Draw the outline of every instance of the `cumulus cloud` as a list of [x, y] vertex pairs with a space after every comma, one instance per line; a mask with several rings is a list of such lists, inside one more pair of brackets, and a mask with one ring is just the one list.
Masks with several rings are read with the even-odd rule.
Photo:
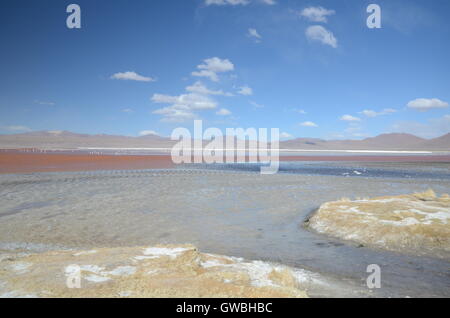
[[260, 104], [257, 103], [253, 101], [249, 101], [249, 102], [253, 107], [255, 109], [264, 108], [264, 105]]
[[[196, 81], [195, 83], [186, 87], [186, 93], [176, 96], [161, 94], [155, 94], [150, 98], [154, 103], [167, 104], [167, 106], [155, 110], [151, 113], [163, 116], [161, 121], [166, 122], [183, 122], [197, 118], [198, 112], [217, 108], [217, 102], [212, 99], [210, 95], [233, 96], [233, 94], [225, 92], [222, 90], [213, 90], [208, 88], [200, 81]], [[191, 74], [195, 76], [208, 77], [215, 82], [219, 80], [217, 73], [222, 73], [234, 70], [234, 66], [228, 59], [213, 58], [205, 59], [202, 64], [197, 66], [198, 71]], [[215, 114], [223, 116], [232, 114], [229, 110], [222, 108]]]
[[303, 115], [307, 114], [307, 112], [305, 110], [297, 108], [292, 108], [287, 110], [290, 111]]
[[180, 109], [173, 105], [171, 106], [155, 110], [153, 113], [154, 114], [162, 115], [163, 117], [160, 122], [175, 123], [181, 123], [187, 121], [187, 120], [191, 120], [196, 118], [196, 116], [193, 111], [188, 110], [184, 110]]
[[144, 130], [140, 132], [139, 133], [140, 136], [144, 136], [153, 135], [158, 136], [160, 135], [156, 132], [152, 130]]
[[147, 77], [140, 75], [135, 72], [131, 71], [126, 71], [128, 72], [121, 72], [113, 74], [110, 78], [112, 79], [121, 80], [130, 80], [134, 81], [151, 82], [155, 81], [157, 80], [151, 77]]
[[408, 103], [407, 106], [409, 108], [420, 111], [427, 111], [433, 109], [447, 108], [449, 105], [449, 103], [436, 98], [429, 99], [423, 98], [420, 98], [413, 100]]
[[300, 125], [304, 127], [317, 127], [319, 126], [315, 123], [310, 121], [304, 121], [306, 122], [302, 122]]
[[41, 105], [50, 106], [54, 106], [55, 104], [54, 102], [48, 101], [42, 101], [36, 100], [35, 103]]
[[284, 111], [288, 112], [292, 112], [302, 115], [306, 115], [307, 113], [304, 109], [296, 108], [285, 108]]
[[359, 112], [367, 117], [374, 117], [378, 116], [378, 113], [372, 110], [364, 110], [361, 112]]
[[[221, 6], [231, 5], [232, 6], [243, 5], [243, 6], [247, 5], [252, 1], [248, 0], [205, 0], [205, 2], [204, 2], [206, 6], [214, 5]], [[273, 0], [257, 0], [261, 3], [268, 5], [275, 5], [277, 1]]]
[[365, 115], [364, 116], [372, 118], [374, 117], [391, 114], [396, 112], [397, 110], [389, 108], [386, 108], [379, 112], [378, 112], [371, 110], [364, 110], [359, 113], [363, 115]]
[[282, 132], [280, 135], [280, 138], [285, 139], [293, 138], [294, 137], [290, 134], [286, 132]]
[[224, 92], [221, 90], [211, 90], [206, 87], [202, 82], [198, 81], [193, 84], [194, 85], [188, 86], [186, 87], [186, 91], [203, 95], [214, 95], [233, 96], [231, 95], [233, 94]]
[[326, 23], [327, 21], [327, 17], [335, 14], [335, 10], [329, 10], [320, 6], [318, 7], [308, 7], [303, 9], [299, 14], [303, 17], [310, 21], [315, 22], [321, 22]]
[[205, 96], [197, 94], [192, 93], [190, 94], [184, 94], [177, 96], [173, 96], [161, 94], [153, 94], [152, 101], [156, 103], [163, 103], [172, 104], [176, 106], [181, 109], [197, 110], [212, 109], [216, 108], [217, 104], [212, 100]]
[[250, 1], [248, 0], [205, 0], [205, 5], [209, 6], [210, 5], [220, 5], [218, 6], [230, 5], [234, 6], [239, 5], [246, 5], [250, 3]]
[[251, 88], [247, 86], [242, 86], [238, 92], [240, 94], [245, 96], [249, 96], [253, 95], [253, 91], [252, 88]]
[[340, 117], [340, 120], [345, 121], [350, 121], [348, 122], [356, 121], [360, 121], [360, 118], [350, 115], [344, 115]]
[[217, 57], [212, 57], [214, 58], [205, 59], [203, 64], [198, 65], [197, 68], [200, 70], [192, 72], [192, 76], [202, 77], [206, 77], [213, 81], [218, 82], [219, 78], [217, 73], [222, 73], [232, 71], [234, 70], [234, 66], [232, 62], [227, 59], [221, 59]]
[[196, 117], [194, 111], [199, 110], [215, 109], [217, 106], [216, 102], [206, 96], [194, 93], [190, 93], [188, 94], [182, 94], [178, 96], [173, 96], [161, 94], [154, 94], [151, 99], [154, 103], [169, 104], [171, 105], [169, 106], [155, 110], [153, 114], [163, 115], [162, 122], [183, 122]]
[[249, 28], [247, 32], [247, 36], [254, 39], [258, 44], [261, 41], [262, 37], [257, 31], [257, 30], [253, 28]]
[[361, 131], [362, 130], [362, 126], [357, 122], [353, 121], [355, 122], [350, 122], [348, 127], [345, 130], [346, 133], [350, 133], [353, 134]]
[[312, 41], [317, 41], [323, 44], [328, 45], [329, 45], [334, 48], [337, 48], [338, 44], [338, 42], [333, 33], [322, 26], [318, 25], [314, 25], [307, 28], [305, 33], [307, 38]]
[[227, 116], [232, 114], [231, 111], [227, 110], [229, 109], [221, 108], [220, 110], [216, 112], [217, 115], [222, 116]]

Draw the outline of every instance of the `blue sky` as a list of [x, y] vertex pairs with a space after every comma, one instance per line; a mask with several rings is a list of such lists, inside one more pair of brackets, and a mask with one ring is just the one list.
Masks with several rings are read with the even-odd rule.
[[[450, 2], [446, 0], [370, 0], [301, 1], [297, 0], [107, 0], [37, 1], [5, 0], [0, 3], [1, 76], [0, 81], [0, 133], [15, 133], [40, 130], [67, 130], [82, 133], [132, 135], [154, 132], [167, 137], [175, 127], [191, 128], [193, 119], [203, 119], [205, 127], [279, 128], [285, 137], [314, 137], [330, 139], [352, 138], [357, 139], [388, 132], [407, 132], [430, 138], [450, 132], [450, 40]], [[366, 25], [367, 7], [371, 2], [381, 6], [382, 29], [369, 29]], [[68, 29], [66, 25], [66, 8], [71, 2], [81, 6], [81, 29]]]

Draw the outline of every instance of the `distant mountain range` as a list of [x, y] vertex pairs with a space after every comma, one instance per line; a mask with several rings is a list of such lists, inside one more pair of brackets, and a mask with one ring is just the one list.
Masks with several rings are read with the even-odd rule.
[[414, 135], [402, 133], [392, 133], [388, 134], [382, 134], [378, 136], [364, 139], [362, 140], [328, 140], [305, 138], [299, 138], [281, 142], [281, 148], [286, 149], [303, 149], [334, 150], [413, 150], [417, 151], [421, 150], [450, 151], [450, 133], [447, 134], [438, 138], [430, 139], [421, 138]]
[[[82, 147], [90, 148], [171, 148], [176, 142], [168, 138], [152, 135], [136, 137], [108, 135], [97, 135], [79, 134], [66, 131], [41, 131], [10, 135], [0, 135], [0, 148], [4, 149], [27, 148], [62, 149], [74, 149]], [[417, 151], [421, 150], [428, 151], [450, 151], [450, 133], [440, 137], [432, 139], [425, 139], [410, 134], [396, 133], [391, 133], [361, 140], [327, 140], [311, 138], [299, 138], [280, 142], [280, 149], [328, 150], [404, 150]]]
[[0, 148], [6, 149], [23, 148], [34, 148], [57, 149], [74, 149], [82, 147], [119, 148], [163, 148], [170, 147], [175, 143], [168, 138], [161, 137], [156, 135], [148, 135], [137, 137], [101, 134], [97, 135], [81, 134], [65, 131], [38, 131], [25, 133], [9, 135], [0, 135]]

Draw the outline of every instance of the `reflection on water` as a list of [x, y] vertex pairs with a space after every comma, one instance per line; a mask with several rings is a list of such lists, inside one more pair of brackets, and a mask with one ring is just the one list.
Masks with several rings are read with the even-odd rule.
[[[449, 169], [445, 164], [399, 166], [386, 164], [301, 164], [304, 168], [321, 173], [284, 173], [266, 176], [244, 170], [196, 169], [123, 171], [64, 173], [49, 173], [0, 176], [0, 249], [28, 246], [52, 246], [84, 248], [145, 245], [160, 243], [192, 243], [205, 252], [273, 261], [321, 272], [345, 287], [338, 290], [323, 289], [312, 291], [312, 295], [358, 296], [370, 294], [388, 296], [449, 296], [450, 275], [447, 260], [419, 257], [366, 248], [313, 233], [302, 227], [303, 222], [311, 212], [324, 202], [346, 197], [355, 198], [405, 194], [433, 188], [438, 194], [450, 192]], [[371, 293], [365, 288], [366, 270], [368, 264], [379, 264], [382, 270], [382, 289]], [[297, 170], [296, 163], [288, 163], [287, 168]], [[46, 205], [32, 204], [45, 201]], [[20, 213], [10, 214], [20, 209]]]

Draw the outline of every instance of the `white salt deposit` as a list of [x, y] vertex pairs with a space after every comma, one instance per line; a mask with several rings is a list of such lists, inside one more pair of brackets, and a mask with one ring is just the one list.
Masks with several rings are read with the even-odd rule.
[[168, 256], [172, 258], [175, 258], [181, 254], [189, 250], [188, 248], [174, 248], [156, 247], [152, 247], [150, 248], [146, 248], [143, 253], [144, 255], [149, 256], [154, 256], [159, 257], [164, 256]]
[[11, 269], [18, 274], [23, 274], [28, 272], [30, 267], [34, 264], [30, 263], [22, 262], [20, 263], [16, 263], [12, 265], [11, 264]]
[[136, 267], [132, 266], [120, 266], [109, 272], [106, 272], [107, 274], [115, 276], [126, 276], [133, 275], [136, 271]]
[[84, 251], [73, 254], [74, 256], [89, 255], [94, 254], [98, 252], [97, 250], [92, 250], [88, 251]]
[[83, 277], [86, 281], [87, 280], [91, 282], [98, 283], [109, 281], [110, 279], [109, 277], [101, 276], [93, 274]]

